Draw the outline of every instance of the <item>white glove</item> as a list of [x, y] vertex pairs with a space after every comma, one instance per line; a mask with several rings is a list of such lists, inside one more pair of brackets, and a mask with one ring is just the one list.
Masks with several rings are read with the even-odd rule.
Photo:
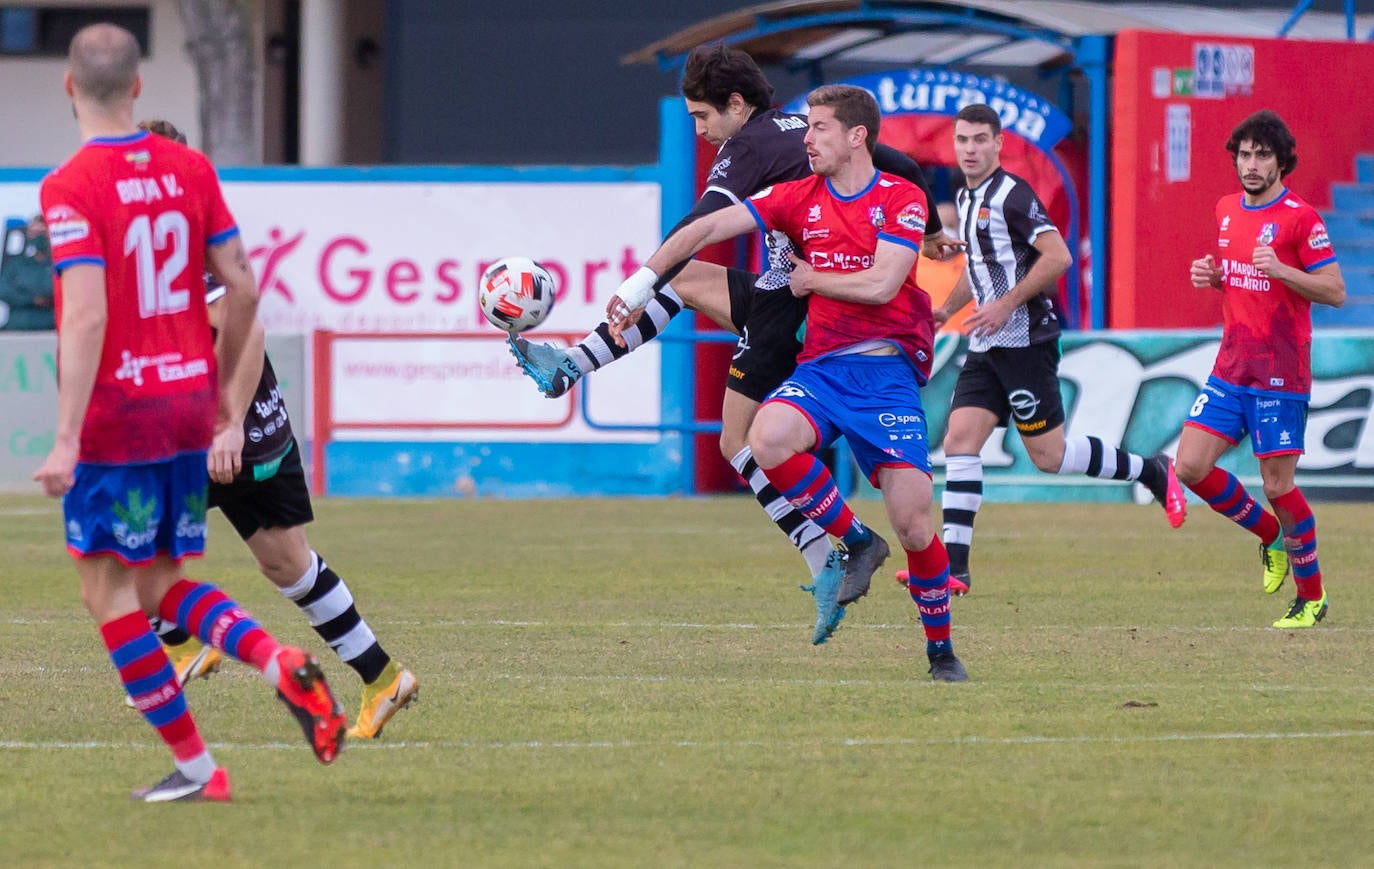
[[633, 311], [643, 307], [654, 297], [654, 286], [659, 277], [657, 273], [647, 267], [642, 267], [622, 282], [615, 294], [623, 301], [628, 311]]

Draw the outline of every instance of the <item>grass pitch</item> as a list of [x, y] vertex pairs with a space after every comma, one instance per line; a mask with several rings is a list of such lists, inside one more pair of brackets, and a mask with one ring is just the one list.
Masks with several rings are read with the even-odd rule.
[[[1257, 548], [1249, 536], [1199, 506], [1178, 532], [1153, 507], [986, 504], [978, 520], [972, 596], [954, 601], [955, 644], [972, 677], [967, 685], [930, 684], [916, 609], [885, 571], [826, 647], [808, 644], [814, 613], [801, 561], [748, 498], [558, 502], [322, 501], [311, 541], [349, 584], [385, 647], [419, 675], [422, 701], [397, 716], [379, 742], [353, 742], [335, 765], [321, 768], [266, 684], [239, 664], [189, 688], [192, 709], [236, 788], [233, 804], [147, 806], [126, 801], [127, 792], [170, 771], [169, 755], [122, 700], [114, 674], [80, 602], [54, 502], [15, 496], [0, 499], [0, 685], [0, 844], [12, 865], [150, 866], [711, 866], [1155, 866], [1358, 865], [1374, 852], [1366, 810], [1374, 779], [1370, 676], [1374, 605], [1366, 592], [1368, 506], [1317, 504], [1320, 557], [1330, 592], [1331, 613], [1315, 631], [1270, 630], [1292, 595], [1291, 579], [1275, 597], [1261, 593]], [[190, 573], [225, 587], [280, 638], [314, 648], [352, 716], [359, 684], [260, 575], [228, 525], [214, 515], [210, 556]], [[886, 533], [880, 504], [861, 502], [859, 512]]]

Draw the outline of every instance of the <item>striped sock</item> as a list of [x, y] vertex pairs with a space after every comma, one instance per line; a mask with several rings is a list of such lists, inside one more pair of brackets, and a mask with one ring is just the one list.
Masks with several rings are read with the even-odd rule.
[[1281, 532], [1278, 519], [1260, 506], [1250, 495], [1244, 486], [1234, 475], [1218, 467], [1213, 467], [1211, 471], [1199, 481], [1189, 486], [1192, 491], [1209, 504], [1212, 509], [1254, 534], [1266, 545], [1273, 543]]
[[354, 599], [348, 587], [317, 553], [312, 550], [310, 566], [297, 582], [280, 591], [305, 614], [312, 628], [338, 655], [343, 662], [355, 670], [366, 684], [374, 682], [392, 660], [381, 647], [370, 627], [357, 611]]
[[173, 621], [205, 643], [266, 673], [280, 647], [276, 640], [262, 628], [233, 600], [212, 585], [181, 578], [167, 593], [159, 605], [159, 616], [165, 621]]
[[1289, 492], [1272, 500], [1271, 504], [1285, 532], [1284, 544], [1288, 552], [1298, 597], [1310, 600], [1319, 600], [1323, 594], [1322, 578], [1317, 557], [1315, 518], [1305, 498], [1297, 487]]
[[848, 546], [866, 540], [872, 534], [856, 518], [840, 495], [829, 471], [815, 455], [805, 453], [794, 455], [776, 467], [764, 469], [765, 475], [784, 497], [806, 517], [833, 536], [841, 538]]
[[667, 284], [657, 290], [645, 307], [644, 313], [633, 327], [624, 331], [621, 336], [627, 345], [623, 348], [611, 337], [608, 325], [603, 322], [576, 345], [568, 349], [568, 355], [584, 374], [604, 366], [628, 354], [658, 336], [684, 307], [682, 300]]
[[1145, 466], [1145, 461], [1142, 457], [1119, 448], [1107, 448], [1102, 440], [1094, 436], [1066, 436], [1064, 453], [1058, 474], [1083, 474], [1100, 479], [1133, 480], [1139, 478]]
[[918, 610], [927, 641], [927, 652], [931, 655], [952, 652], [950, 599], [949, 590], [949, 560], [945, 549], [939, 538], [933, 536], [930, 545], [919, 551], [907, 550], [909, 592]]
[[814, 578], [825, 568], [832, 547], [824, 530], [804, 516], [783, 497], [758, 466], [749, 447], [745, 446], [731, 460], [731, 465], [750, 487], [757, 501], [777, 527], [784, 533], [805, 559]]
[[980, 455], [948, 455], [946, 459], [946, 485], [941, 497], [943, 528], [943, 543], [948, 553], [951, 572], [965, 574], [969, 573], [969, 561], [974, 522], [983, 497], [983, 471]]
[[132, 612], [100, 625], [100, 633], [126, 691], [138, 710], [172, 751], [178, 770], [194, 781], [208, 782], [216, 767], [192, 717], [169, 660], [157, 638], [150, 629], [147, 618], [141, 612]]

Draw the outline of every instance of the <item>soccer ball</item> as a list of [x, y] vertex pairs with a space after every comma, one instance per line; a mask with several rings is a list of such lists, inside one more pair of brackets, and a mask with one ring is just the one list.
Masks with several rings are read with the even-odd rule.
[[486, 318], [496, 327], [510, 333], [522, 332], [540, 325], [548, 316], [552, 308], [556, 289], [554, 280], [547, 270], [528, 257], [505, 257], [492, 265], [481, 275], [478, 291], [479, 305]]

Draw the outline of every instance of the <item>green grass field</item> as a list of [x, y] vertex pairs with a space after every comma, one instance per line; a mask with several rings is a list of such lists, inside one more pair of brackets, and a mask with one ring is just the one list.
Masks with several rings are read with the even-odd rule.
[[[234, 803], [148, 806], [127, 801], [128, 789], [154, 782], [170, 769], [170, 756], [122, 699], [115, 676], [80, 602], [55, 503], [15, 495], [0, 499], [0, 676], [0, 846], [13, 866], [574, 866], [1155, 866], [1358, 865], [1374, 860], [1367, 801], [1374, 790], [1374, 704], [1370, 684], [1374, 603], [1366, 592], [1369, 506], [1317, 505], [1321, 553], [1332, 604], [1327, 621], [1311, 632], [1270, 630], [1293, 592], [1264, 596], [1252, 538], [1201, 508], [1176, 532], [1153, 507], [986, 504], [978, 523], [973, 594], [954, 603], [956, 648], [971, 673], [967, 685], [931, 684], [915, 608], [887, 571], [826, 647], [808, 644], [815, 608], [799, 590], [803, 564], [748, 498], [559, 502], [330, 500], [320, 504], [312, 542], [349, 582], [385, 647], [420, 676], [421, 702], [400, 713], [377, 743], [352, 743], [334, 766], [319, 766], [292, 721], [257, 675], [235, 664], [188, 690], [194, 712], [235, 787]], [[359, 684], [257, 572], [226, 522], [214, 516], [210, 556], [190, 572], [227, 588], [280, 638], [314, 648], [353, 715]], [[880, 504], [861, 502], [859, 513], [885, 531]]]

